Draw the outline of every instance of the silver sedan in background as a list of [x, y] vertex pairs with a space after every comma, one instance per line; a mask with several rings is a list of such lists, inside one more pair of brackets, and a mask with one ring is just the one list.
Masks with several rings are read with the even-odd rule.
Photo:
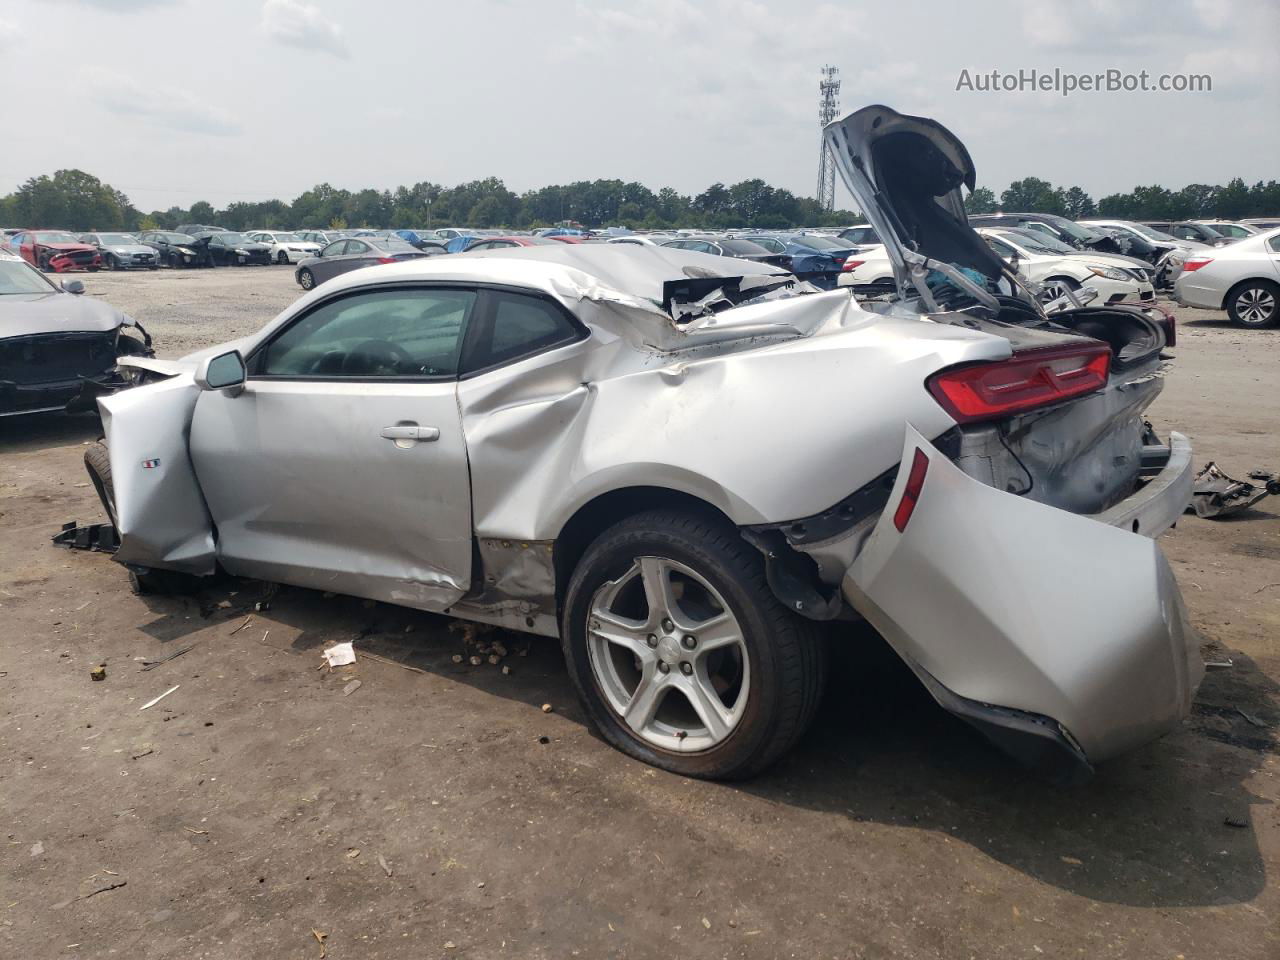
[[401, 239], [370, 237], [337, 239], [324, 247], [316, 256], [301, 259], [295, 272], [295, 279], [302, 290], [309, 290], [345, 272], [379, 264], [388, 264], [434, 255], [431, 251], [421, 251]]

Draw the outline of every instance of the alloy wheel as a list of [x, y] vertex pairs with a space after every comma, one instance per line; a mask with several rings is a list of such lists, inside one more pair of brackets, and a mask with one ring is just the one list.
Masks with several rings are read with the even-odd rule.
[[1235, 312], [1242, 323], [1250, 325], [1267, 325], [1275, 316], [1277, 303], [1275, 295], [1268, 289], [1263, 287], [1250, 287], [1240, 292], [1235, 299]]
[[743, 717], [750, 687], [749, 659], [740, 623], [717, 590], [693, 569], [669, 558], [640, 556], [620, 578], [602, 584], [591, 600], [587, 626], [587, 645], [593, 677], [608, 704], [633, 734], [652, 746], [669, 751], [686, 753], [712, 748], [730, 737]]

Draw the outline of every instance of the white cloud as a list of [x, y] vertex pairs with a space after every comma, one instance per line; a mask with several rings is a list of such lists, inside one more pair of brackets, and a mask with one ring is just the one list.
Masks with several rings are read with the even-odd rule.
[[156, 126], [184, 132], [220, 136], [229, 136], [241, 133], [241, 125], [234, 116], [185, 90], [166, 82], [162, 87], [145, 85], [128, 76], [105, 70], [89, 70], [86, 77], [104, 109], [119, 116], [140, 118]]
[[298, 0], [265, 0], [262, 12], [261, 29], [270, 38], [279, 43], [301, 49], [325, 52], [344, 59], [350, 56], [340, 26], [323, 15], [317, 6]]

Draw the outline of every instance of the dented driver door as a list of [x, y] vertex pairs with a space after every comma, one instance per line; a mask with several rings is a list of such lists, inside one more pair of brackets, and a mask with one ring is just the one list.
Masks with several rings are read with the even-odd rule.
[[191, 434], [192, 459], [216, 526], [218, 559], [231, 573], [435, 610], [448, 607], [469, 589], [472, 554], [470, 479], [456, 396], [458, 355], [475, 294], [462, 289], [384, 288], [348, 292], [313, 306], [247, 357], [249, 375], [242, 393], [204, 392], [197, 403]]

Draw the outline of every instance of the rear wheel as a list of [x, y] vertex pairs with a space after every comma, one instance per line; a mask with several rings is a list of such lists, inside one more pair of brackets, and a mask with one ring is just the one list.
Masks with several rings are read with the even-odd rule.
[[1265, 280], [1250, 280], [1239, 286], [1228, 295], [1226, 307], [1228, 315], [1233, 322], [1244, 326], [1258, 328], [1272, 326], [1280, 317], [1280, 286]]
[[311, 290], [315, 285], [315, 278], [312, 272], [308, 268], [304, 268], [299, 271], [297, 278], [299, 285], [305, 290]]
[[568, 669], [588, 714], [611, 745], [641, 760], [686, 776], [734, 779], [755, 774], [782, 756], [804, 733], [817, 708], [825, 675], [825, 651], [814, 624], [786, 610], [767, 586], [762, 558], [729, 524], [682, 512], [656, 511], [637, 515], [609, 528], [589, 547], [574, 572], [568, 588], [561, 631]]
[[[192, 594], [200, 588], [201, 579], [187, 573], [128, 565], [131, 588], [135, 594]], [[97, 493], [112, 524], [119, 533], [119, 526], [108, 449], [104, 442], [99, 441], [89, 445], [84, 456], [85, 466]]]

